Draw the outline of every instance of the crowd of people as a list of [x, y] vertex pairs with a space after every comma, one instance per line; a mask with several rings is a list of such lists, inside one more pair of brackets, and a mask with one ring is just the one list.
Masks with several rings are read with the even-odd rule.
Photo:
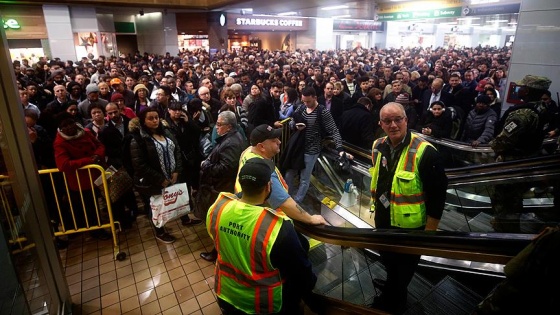
[[[436, 230], [443, 210], [447, 181], [439, 154], [430, 144], [410, 131], [415, 130], [425, 135], [463, 141], [474, 147], [488, 143], [496, 152], [498, 160], [509, 160], [536, 154], [540, 147], [522, 148], [559, 134], [558, 107], [551, 97], [549, 79], [529, 75], [520, 82], [519, 98], [524, 101], [503, 113], [501, 103], [506, 94], [507, 69], [511, 52], [506, 48], [475, 47], [460, 49], [449, 48], [377, 49], [286, 51], [248, 50], [210, 56], [204, 49], [160, 56], [147, 53], [116, 57], [83, 58], [76, 62], [42, 58], [34, 65], [25, 60], [14, 62], [14, 70], [37, 163], [42, 168], [56, 167], [68, 174], [90, 163], [126, 169], [134, 181], [134, 190], [140, 194], [149, 216], [149, 198], [172, 184], [186, 182], [191, 193], [191, 207], [196, 217], [181, 217], [184, 226], [199, 225], [205, 220], [216, 247], [200, 255], [204, 260], [217, 261], [217, 283], [225, 283], [218, 295], [221, 307], [230, 313], [264, 307], [273, 312], [297, 310], [297, 299], [308, 295], [315, 281], [304, 253], [310, 245], [288, 224], [291, 219], [314, 225], [327, 224], [322, 216], [309, 214], [301, 206], [309, 186], [311, 174], [325, 137], [331, 137], [341, 157], [354, 158], [343, 150], [342, 141], [373, 151], [372, 206], [377, 228]], [[239, 250], [264, 251], [227, 234], [222, 221], [228, 218], [240, 226], [256, 225], [254, 216], [235, 217], [237, 213], [223, 208], [224, 203], [251, 213], [268, 213], [269, 220], [279, 220], [280, 224], [264, 227], [280, 234], [275, 245], [266, 248], [268, 260], [256, 270], [235, 269], [239, 277], [268, 272], [271, 265], [281, 270], [274, 283], [290, 278], [283, 288], [269, 289], [270, 300], [260, 306], [243, 298], [236, 301], [236, 280], [219, 271], [254, 258], [236, 256], [222, 244], [228, 244]], [[382, 258], [388, 273], [383, 295], [373, 305], [391, 312], [401, 312], [406, 304], [406, 289], [420, 257], [384, 252]], [[124, 228], [130, 227], [139, 210], [132, 189], [113, 204], [113, 212]], [[281, 311], [276, 303], [286, 288], [297, 288], [298, 278], [306, 283]], [[296, 256], [303, 269], [295, 272], [278, 252], [283, 250]], [[176, 238], [163, 227], [154, 228], [155, 236], [161, 242], [172, 243]], [[280, 127], [295, 131], [284, 151], [280, 152]], [[393, 198], [406, 194], [425, 197], [407, 206]], [[85, 183], [69, 186], [73, 196], [95, 188]], [[277, 166], [258, 165], [253, 160], [269, 160], [278, 154], [282, 154]], [[492, 203], [506, 202], [499, 198], [509, 187], [498, 187]], [[250, 279], [250, 283], [264, 287], [273, 285]], [[397, 178], [413, 179], [406, 187]], [[509, 215], [513, 209], [503, 209], [502, 214]], [[239, 200], [235, 194], [247, 190]], [[224, 218], [218, 219], [215, 213], [223, 213]], [[403, 163], [409, 156], [414, 163]], [[75, 150], [77, 144], [87, 149]]]

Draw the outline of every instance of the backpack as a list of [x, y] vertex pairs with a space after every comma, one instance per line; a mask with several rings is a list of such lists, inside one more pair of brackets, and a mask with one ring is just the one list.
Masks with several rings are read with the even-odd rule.
[[538, 151], [541, 146], [544, 135], [541, 131], [538, 114], [532, 107], [521, 107], [510, 112], [506, 118], [502, 129], [495, 139], [490, 142], [491, 147], [498, 155], [503, 154], [518, 156], [529, 155]]

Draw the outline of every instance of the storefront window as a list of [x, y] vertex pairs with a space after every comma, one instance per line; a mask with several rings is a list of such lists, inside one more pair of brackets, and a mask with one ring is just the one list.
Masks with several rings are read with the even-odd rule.
[[97, 32], [85, 32], [83, 33], [74, 33], [74, 42], [76, 51], [76, 55], [78, 60], [84, 57], [90, 58], [92, 57], [96, 57], [96, 54], [98, 54], [98, 50], [97, 46], [98, 42]]
[[188, 50], [192, 51], [201, 48], [209, 52], [209, 42], [208, 35], [178, 35], [178, 45], [180, 50]]

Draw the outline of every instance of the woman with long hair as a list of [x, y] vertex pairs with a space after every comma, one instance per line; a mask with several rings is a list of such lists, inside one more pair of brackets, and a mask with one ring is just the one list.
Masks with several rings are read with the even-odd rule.
[[379, 77], [377, 84], [377, 88], [381, 90], [382, 91], [384, 91], [385, 87], [386, 87], [387, 83], [386, 79], [382, 77]]
[[292, 114], [296, 108], [295, 107], [296, 100], [298, 99], [298, 95], [296, 91], [296, 89], [289, 87], [285, 90], [285, 94], [287, 95], [287, 99], [285, 104], [282, 104], [280, 109], [279, 116], [280, 120], [283, 120], [292, 116]]
[[[140, 113], [137, 124], [130, 123], [129, 128], [132, 134], [132, 138], [130, 144], [130, 153], [134, 174], [133, 176], [135, 185], [143, 197], [146, 204], [149, 204], [149, 197], [161, 194], [163, 189], [169, 186], [176, 184], [183, 169], [181, 151], [179, 146], [175, 138], [170, 131], [163, 127], [157, 108], [149, 107]], [[168, 233], [163, 226], [159, 228], [154, 226], [156, 239], [164, 243], [174, 243], [175, 237]], [[151, 211], [148, 211], [148, 215], [151, 220]]]

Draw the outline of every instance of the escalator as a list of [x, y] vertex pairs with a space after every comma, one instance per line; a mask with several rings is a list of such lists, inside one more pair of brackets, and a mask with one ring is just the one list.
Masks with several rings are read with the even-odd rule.
[[[310, 254], [318, 279], [315, 291], [332, 310], [331, 314], [373, 314], [382, 312], [367, 307], [379, 291], [379, 286], [385, 278], [385, 272], [377, 254], [380, 249], [422, 255], [422, 260], [409, 287], [409, 296], [406, 314], [470, 314], [476, 306], [503, 278], [503, 265], [529, 243], [532, 237], [544, 226], [558, 224], [557, 215], [542, 216], [543, 212], [550, 214], [553, 204], [550, 187], [560, 179], [560, 167], [557, 156], [549, 155], [527, 160], [504, 163], [493, 163], [477, 164], [477, 155], [487, 154], [484, 147], [478, 152], [470, 152], [472, 148], [468, 147], [469, 154], [458, 151], [452, 155], [452, 160], [459, 161], [461, 166], [447, 169], [449, 187], [445, 210], [437, 232], [398, 233], [376, 230], [369, 209], [369, 153], [355, 150], [351, 153], [356, 157], [351, 172], [344, 172], [336, 168], [337, 153], [325, 148], [314, 171], [312, 183], [303, 206], [310, 212], [321, 213], [332, 226], [326, 227], [311, 227], [298, 224], [298, 229], [313, 240]], [[490, 222], [493, 216], [488, 192], [492, 185], [503, 183], [528, 183], [541, 190], [532, 189], [526, 193], [524, 204], [524, 228], [521, 234], [495, 233]], [[344, 191], [344, 185], [350, 179], [356, 188], [350, 198]], [[470, 162], [463, 158], [468, 155], [472, 158]]]

